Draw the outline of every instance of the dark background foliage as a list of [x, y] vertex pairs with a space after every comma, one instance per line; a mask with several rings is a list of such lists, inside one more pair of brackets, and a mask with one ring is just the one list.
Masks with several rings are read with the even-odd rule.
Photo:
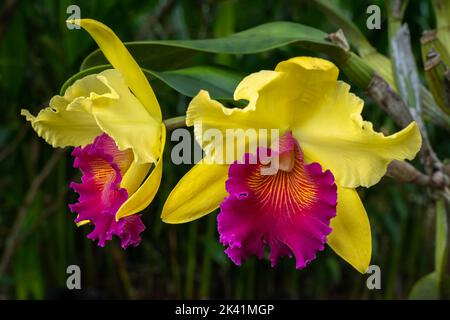
[[[57, 93], [66, 79], [78, 71], [82, 59], [97, 47], [85, 31], [66, 29], [66, 7], [72, 3], [80, 6], [82, 16], [94, 18], [107, 24], [125, 41], [148, 39], [197, 39], [223, 36], [267, 22], [283, 20], [301, 23], [329, 32], [337, 30], [310, 1], [286, 1], [264, 0], [230, 1], [195, 0], [127, 1], [65, 1], [46, 0], [26, 1], [2, 0], [0, 4], [0, 62], [0, 262], [4, 272], [0, 274], [0, 298], [57, 298], [62, 297], [137, 298], [367, 298], [390, 299], [407, 297], [414, 283], [433, 269], [433, 212], [427, 208], [428, 194], [414, 185], [400, 185], [387, 177], [370, 189], [361, 189], [361, 195], [371, 221], [373, 237], [373, 264], [379, 265], [382, 272], [382, 290], [367, 290], [365, 275], [361, 275], [327, 248], [305, 270], [296, 270], [293, 259], [284, 258], [275, 269], [266, 261], [259, 261], [253, 258], [238, 267], [228, 260], [218, 240], [216, 228], [216, 212], [193, 223], [182, 225], [165, 225], [159, 218], [165, 198], [188, 167], [172, 165], [166, 155], [163, 180], [157, 198], [144, 212], [143, 219], [147, 226], [141, 246], [123, 251], [116, 240], [101, 249], [86, 238], [89, 227], [76, 228], [66, 204], [76, 202], [76, 195], [68, 187], [68, 182], [80, 178], [73, 168], [69, 149], [60, 154], [36, 136], [24, 118], [19, 116], [20, 108], [27, 107], [34, 113], [47, 105], [50, 98]], [[288, 46], [265, 53], [243, 56], [200, 54], [192, 61], [192, 65], [210, 63], [228, 66], [244, 74], [263, 69], [273, 69], [279, 61], [300, 54], [319, 55]], [[366, 29], [366, 6], [375, 3], [384, 8], [383, 1], [356, 1], [338, 1], [342, 8], [381, 53], [387, 53], [387, 27], [384, 13], [381, 31]], [[411, 1], [405, 16], [411, 30], [413, 45], [420, 67], [419, 38], [422, 31], [433, 27], [435, 22], [428, 0]], [[161, 104], [165, 118], [184, 114], [189, 100], [156, 80], [152, 84]], [[366, 100], [365, 117], [374, 122], [377, 129], [389, 131], [394, 128], [393, 122], [375, 106], [365, 93], [356, 91]], [[82, 272], [82, 290], [74, 293], [66, 290], [66, 267], [73, 264], [80, 265]], [[449, 140], [447, 134], [431, 127], [431, 137], [439, 154], [449, 157]]]

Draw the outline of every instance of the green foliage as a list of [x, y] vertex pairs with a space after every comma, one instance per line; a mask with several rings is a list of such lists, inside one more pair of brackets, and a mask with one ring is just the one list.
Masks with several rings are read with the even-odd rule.
[[[244, 76], [237, 72], [222, 67], [206, 66], [195, 66], [193, 67], [159, 72], [147, 69], [142, 69], [147, 78], [151, 81], [157, 79], [179, 93], [188, 97], [193, 97], [202, 89], [207, 90], [214, 99], [228, 100], [232, 100], [234, 89]], [[62, 95], [67, 88], [77, 80], [82, 78], [87, 75], [97, 73], [112, 67], [109, 65], [99, 65], [82, 70], [68, 79], [59, 90]]]
[[[5, 20], [0, 21], [0, 99], [2, 106], [0, 129], [0, 187], [0, 264], [4, 258], [5, 249], [13, 239], [16, 245], [5, 272], [0, 275], [0, 297], [27, 298], [62, 297], [65, 293], [66, 266], [77, 263], [82, 269], [82, 297], [124, 298], [407, 298], [446, 297], [447, 237], [445, 208], [436, 211], [436, 240], [432, 236], [432, 214], [428, 213], [430, 200], [424, 189], [411, 185], [399, 185], [386, 178], [378, 186], [360, 192], [372, 224], [374, 255], [372, 263], [381, 266], [383, 289], [370, 291], [365, 286], [365, 279], [339, 258], [327, 247], [306, 270], [296, 271], [293, 261], [286, 258], [273, 270], [266, 261], [248, 260], [241, 269], [235, 266], [225, 256], [216, 231], [216, 213], [188, 225], [164, 225], [159, 217], [163, 203], [172, 187], [188, 168], [174, 165], [166, 160], [162, 184], [157, 199], [142, 213], [147, 229], [140, 247], [123, 251], [115, 240], [102, 250], [86, 239], [89, 227], [76, 228], [66, 204], [75, 202], [76, 197], [67, 184], [80, 178], [72, 167], [68, 152], [56, 164], [29, 202], [26, 198], [36, 178], [55, 152], [36, 136], [19, 115], [19, 109], [26, 105], [36, 111], [47, 105], [50, 98], [83, 76], [105, 70], [107, 63], [85, 31], [66, 29], [66, 8], [72, 1], [41, 0], [31, 3], [19, 2]], [[393, 131], [393, 121], [378, 110], [363, 92], [364, 88], [343, 65], [352, 54], [325, 40], [326, 34], [336, 31], [335, 23], [342, 24], [352, 47], [373, 70], [392, 76], [388, 58], [387, 29], [370, 31], [365, 28], [366, 7], [376, 1], [335, 1], [328, 7], [328, 20], [322, 12], [329, 1], [222, 0], [218, 2], [204, 0], [156, 1], [81, 1], [75, 1], [81, 8], [83, 16], [97, 19], [107, 24], [124, 40], [131, 41], [127, 45], [154, 87], [166, 118], [183, 114], [190, 98], [201, 89], [209, 90], [214, 99], [231, 100], [235, 85], [247, 74], [263, 69], [272, 69], [283, 59], [303, 54], [330, 57], [344, 68], [341, 77], [353, 85], [352, 90], [366, 99], [365, 117], [373, 121], [382, 131]], [[412, 32], [429, 28], [434, 18], [431, 10], [418, 17], [428, 0], [411, 1], [405, 15]], [[430, 124], [430, 140], [437, 145], [437, 151], [442, 158], [450, 157], [448, 134]], [[15, 239], [10, 238], [21, 212], [26, 212]], [[164, 159], [170, 159], [170, 140]], [[415, 61], [420, 67], [421, 56], [415, 54]], [[340, 10], [337, 18], [329, 8]], [[417, 279], [421, 279], [410, 292]]]
[[447, 263], [448, 253], [448, 222], [446, 208], [444, 200], [440, 199], [436, 205], [436, 239], [435, 258], [436, 274], [438, 279], [441, 280], [445, 276], [445, 272]]
[[435, 271], [418, 280], [412, 289], [408, 299], [417, 300], [448, 299], [450, 298], [450, 276], [445, 272], [447, 264], [448, 254], [448, 224], [445, 200], [441, 199], [437, 201], [435, 210], [436, 214], [436, 221], [435, 230], [436, 234], [435, 239]]
[[439, 299], [440, 295], [439, 294], [439, 283], [437, 278], [437, 274], [434, 272], [427, 275], [419, 280], [414, 286], [410, 294], [409, 299], [414, 300], [432, 300]]
[[[291, 22], [273, 22], [265, 24], [221, 38], [210, 39], [188, 40], [143, 41], [131, 43], [126, 43], [128, 49], [133, 56], [144, 69], [161, 63], [161, 56], [153, 61], [156, 52], [164, 48], [162, 52], [168, 54], [167, 61], [163, 62], [169, 67], [175, 67], [169, 63], [178, 63], [177, 59], [180, 55], [183, 59], [185, 54], [189, 55], [192, 51], [196, 51], [212, 53], [241, 54], [251, 54], [258, 53], [274, 49], [291, 44], [296, 44], [308, 49], [321, 51], [329, 53], [334, 57], [348, 56], [341, 48], [325, 40], [327, 34], [317, 29]], [[82, 64], [82, 69], [98, 65], [105, 64], [106, 60], [100, 51], [96, 50], [85, 59]], [[172, 54], [173, 49], [177, 55]]]

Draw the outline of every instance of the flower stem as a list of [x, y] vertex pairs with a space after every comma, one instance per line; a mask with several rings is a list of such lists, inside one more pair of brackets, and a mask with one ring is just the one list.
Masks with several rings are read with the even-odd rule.
[[186, 116], [179, 116], [177, 117], [171, 118], [164, 120], [164, 124], [165, 124], [167, 130], [170, 131], [181, 127], [185, 127], [186, 125], [185, 120], [186, 122]]
[[[208, 241], [204, 241], [204, 245], [205, 249], [203, 256], [202, 268], [201, 275], [200, 289], [199, 298], [202, 299], [207, 299], [210, 297], [211, 277], [212, 255], [212, 250], [207, 242]], [[208, 217], [206, 236], [206, 239], [210, 239], [214, 237], [216, 222], [215, 216], [211, 214]]]

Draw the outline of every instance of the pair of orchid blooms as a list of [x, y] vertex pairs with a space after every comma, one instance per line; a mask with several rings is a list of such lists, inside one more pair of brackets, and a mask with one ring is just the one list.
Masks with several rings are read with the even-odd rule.
[[[279, 63], [273, 71], [259, 71], [244, 78], [234, 91], [234, 100], [246, 99], [249, 104], [243, 108], [228, 108], [211, 99], [207, 91], [201, 90], [190, 103], [186, 113], [186, 126], [194, 126], [195, 137], [204, 150], [212, 149], [214, 142], [204, 141], [198, 133], [209, 128], [224, 132], [228, 129], [279, 129], [278, 150], [266, 149], [266, 154], [279, 157], [280, 165], [274, 174], [262, 174], [262, 168], [268, 163], [259, 153], [241, 153], [233, 164], [216, 163], [202, 159], [178, 183], [167, 198], [161, 217], [165, 223], [183, 223], [197, 219], [220, 208], [217, 218], [218, 231], [227, 256], [237, 265], [252, 255], [263, 258], [269, 246], [268, 258], [273, 267], [281, 256], [295, 257], [297, 269], [304, 268], [327, 243], [339, 255], [361, 273], [366, 273], [372, 253], [370, 225], [365, 209], [355, 189], [360, 186], [369, 187], [377, 183], [386, 172], [388, 163], [393, 160], [413, 159], [421, 147], [421, 135], [415, 122], [395, 134], [386, 136], [373, 130], [371, 123], [362, 119], [363, 100], [349, 92], [351, 86], [337, 79], [339, 71], [334, 64], [324, 59], [309, 57], [296, 57]], [[137, 246], [145, 228], [139, 213], [149, 205], [157, 193], [162, 177], [163, 155], [166, 133], [160, 107], [151, 86], [137, 63], [120, 40], [110, 28], [92, 19], [74, 20], [92, 36], [113, 68], [78, 80], [64, 92], [64, 96], [53, 96], [49, 106], [33, 116], [26, 110], [21, 111], [38, 135], [54, 147], [73, 147], [74, 166], [82, 171], [81, 183], [70, 183], [73, 190], [79, 194], [78, 202], [69, 206], [71, 211], [77, 214], [76, 225], [92, 225], [94, 230], [87, 236], [102, 246], [115, 235], [120, 238], [122, 247]]]

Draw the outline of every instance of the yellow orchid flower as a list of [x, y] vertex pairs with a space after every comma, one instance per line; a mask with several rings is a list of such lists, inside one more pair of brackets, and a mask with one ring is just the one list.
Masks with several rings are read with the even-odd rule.
[[[297, 57], [279, 63], [274, 71], [261, 71], [245, 77], [235, 90], [234, 100], [247, 99], [249, 104], [244, 108], [226, 108], [217, 101], [211, 100], [208, 92], [202, 91], [192, 100], [187, 111], [186, 125], [194, 127], [196, 138], [205, 152], [206, 158], [191, 169], [179, 182], [168, 197], [162, 212], [162, 220], [168, 223], [183, 223], [197, 219], [220, 207], [218, 218], [218, 228], [221, 243], [227, 246], [226, 253], [239, 266], [242, 260], [254, 254], [262, 259], [266, 245], [270, 247], [270, 259], [273, 266], [282, 255], [295, 256], [298, 268], [305, 267], [327, 243], [340, 256], [360, 272], [365, 274], [371, 259], [371, 234], [369, 221], [363, 205], [355, 189], [360, 186], [369, 187], [375, 184], [383, 177], [391, 160], [413, 159], [421, 147], [421, 135], [415, 123], [392, 135], [386, 136], [373, 130], [371, 123], [362, 119], [363, 100], [349, 92], [351, 86], [338, 80], [338, 69], [333, 63], [319, 58]], [[237, 162], [225, 164], [207, 160], [214, 156], [211, 151], [219, 148], [217, 141], [204, 139], [201, 134], [209, 129], [219, 130], [226, 137], [229, 130], [267, 129], [258, 131], [259, 137], [270, 129], [279, 129], [279, 151], [269, 149], [269, 161], [273, 155], [279, 155], [280, 163], [278, 172], [271, 175], [263, 175], [260, 169], [266, 167], [268, 162], [258, 155], [239, 153], [234, 160], [243, 159], [243, 163]]]
[[72, 183], [71, 187], [79, 194], [79, 202], [70, 206], [72, 211], [78, 213], [75, 222], [79, 225], [90, 223], [95, 226], [94, 231], [87, 236], [102, 246], [115, 235], [121, 238], [122, 247], [137, 246], [141, 242], [140, 234], [145, 228], [138, 213], [149, 205], [155, 196], [160, 184], [162, 173], [162, 157], [165, 140], [165, 130], [159, 105], [154, 93], [144, 74], [124, 45], [111, 29], [96, 20], [82, 19], [68, 22], [80, 25], [91, 35], [113, 67], [98, 74], [89, 75], [77, 81], [65, 91], [63, 96], [56, 95], [51, 99], [49, 108], [42, 109], [36, 117], [25, 110], [21, 111], [38, 135], [54, 147], [76, 147], [72, 153], [75, 158], [74, 167], [80, 168], [83, 174], [81, 183]]

